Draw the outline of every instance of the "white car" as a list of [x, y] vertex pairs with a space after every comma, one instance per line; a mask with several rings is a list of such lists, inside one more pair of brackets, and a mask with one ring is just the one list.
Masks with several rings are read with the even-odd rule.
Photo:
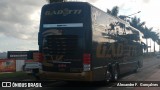
[[160, 54], [158, 54], [157, 53], [156, 58], [160, 58]]
[[25, 63], [24, 67], [24, 71], [27, 73], [32, 73], [32, 70], [35, 69], [42, 69], [42, 64], [38, 62], [28, 62], [26, 63]]

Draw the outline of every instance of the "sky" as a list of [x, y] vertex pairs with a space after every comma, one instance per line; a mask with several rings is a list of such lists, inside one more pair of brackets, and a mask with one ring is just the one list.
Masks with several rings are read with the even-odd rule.
[[[14, 3], [13, 0], [0, 0], [0, 48], [0, 52], [13, 51], [17, 51], [34, 50], [38, 50], [38, 37], [39, 23], [40, 19], [41, 7], [45, 4], [47, 4], [46, 0], [14, 0]], [[88, 2], [97, 7], [105, 11], [108, 9], [112, 10], [111, 9], [115, 6], [118, 6], [119, 8], [119, 15], [130, 15], [139, 11], [141, 11], [142, 12], [131, 16], [132, 17], [136, 16], [140, 18], [141, 18], [141, 20], [146, 22], [146, 26], [149, 27], [153, 27], [155, 31], [159, 32], [158, 31], [159, 28], [160, 30], [160, 13], [158, 12], [160, 7], [159, 2], [160, 4], [160, 0], [76, 0], [79, 1], [84, 1]]]

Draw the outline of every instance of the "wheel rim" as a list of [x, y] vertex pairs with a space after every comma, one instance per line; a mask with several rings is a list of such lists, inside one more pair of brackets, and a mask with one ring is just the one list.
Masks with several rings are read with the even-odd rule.
[[114, 79], [117, 80], [118, 78], [118, 72], [116, 68], [114, 74]]
[[110, 81], [112, 76], [111, 75], [111, 74], [107, 69], [105, 77], [105, 81], [108, 82]]

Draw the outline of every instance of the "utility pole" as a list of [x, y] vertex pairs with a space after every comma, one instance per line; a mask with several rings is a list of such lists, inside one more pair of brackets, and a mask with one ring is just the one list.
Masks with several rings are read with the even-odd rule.
[[126, 21], [128, 20], [125, 18], [132, 18], [130, 16], [140, 13], [142, 11], [138, 11], [138, 12], [128, 15], [121, 15], [118, 17]]
[[127, 17], [140, 13], [142, 11], [138, 11], [138, 12], [128, 15]]

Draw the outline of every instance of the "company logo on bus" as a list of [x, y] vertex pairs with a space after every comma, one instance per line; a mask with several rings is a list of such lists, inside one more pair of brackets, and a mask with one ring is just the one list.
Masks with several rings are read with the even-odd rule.
[[109, 44], [99, 43], [97, 47], [96, 54], [97, 57], [100, 58], [110, 58], [114, 57], [129, 56], [136, 56], [137, 52], [137, 46], [135, 45], [128, 45], [127, 43], [123, 44], [121, 43], [115, 44], [113, 43]]
[[67, 8], [60, 10], [49, 10], [45, 12], [46, 17], [47, 16], [58, 15], [68, 16], [67, 15], [73, 14], [77, 15], [75, 14], [81, 14], [82, 10], [79, 9], [75, 10], [71, 10]]

